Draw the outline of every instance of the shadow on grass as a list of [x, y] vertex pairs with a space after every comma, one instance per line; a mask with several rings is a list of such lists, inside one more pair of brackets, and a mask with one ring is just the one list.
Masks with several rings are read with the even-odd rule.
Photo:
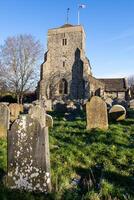
[[129, 192], [129, 194], [133, 195], [134, 198], [134, 177], [130, 176], [128, 176], [122, 175], [116, 172], [109, 171], [105, 171], [105, 172], [104, 176], [106, 180], [107, 180], [115, 185], [116, 185], [124, 189], [125, 192], [126, 190], [126, 193]]
[[110, 183], [114, 185], [114, 187], [122, 188], [122, 189], [124, 192], [124, 194], [130, 193], [128, 194], [134, 197], [134, 177], [130, 176], [128, 176], [122, 175], [116, 172], [109, 171], [105, 171], [103, 167], [103, 164], [99, 165], [93, 166], [90, 168], [75, 168], [76, 173], [80, 175], [81, 179], [80, 180], [79, 185], [81, 189], [81, 193], [85, 193], [91, 190], [94, 190], [99, 192], [101, 189], [102, 180], [106, 180]]
[[52, 193], [47, 194], [43, 193], [30, 192], [22, 190], [10, 189], [6, 187], [2, 184], [0, 184], [0, 200], [55, 200], [52, 197]]
[[134, 119], [128, 119], [130, 120], [127, 119], [125, 120], [120, 122], [121, 125], [129, 126], [134, 125]]

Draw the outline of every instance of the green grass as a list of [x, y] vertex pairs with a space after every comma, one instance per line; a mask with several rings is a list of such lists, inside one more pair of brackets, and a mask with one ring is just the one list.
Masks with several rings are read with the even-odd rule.
[[[108, 131], [95, 130], [89, 131], [85, 130], [86, 124], [85, 116], [80, 117], [73, 121], [66, 121], [62, 115], [58, 115], [54, 112], [52, 113], [54, 120], [54, 127], [50, 131], [50, 146], [52, 183], [53, 191], [48, 196], [16, 191], [10, 191], [1, 184], [0, 189], [0, 200], [16, 199], [23, 200], [42, 200], [47, 199], [64, 200], [80, 200], [78, 199], [85, 200], [130, 200], [134, 199], [134, 113], [130, 111], [127, 119], [120, 123], [111, 123]], [[6, 140], [0, 140], [0, 165], [1, 175], [6, 168]], [[74, 179], [79, 180], [79, 184], [74, 184]]]

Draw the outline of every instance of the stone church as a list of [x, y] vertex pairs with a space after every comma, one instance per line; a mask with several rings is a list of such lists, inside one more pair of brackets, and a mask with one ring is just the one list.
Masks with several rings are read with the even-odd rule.
[[53, 100], [62, 100], [64, 101], [69, 100], [73, 100], [80, 101], [87, 100], [94, 95], [101, 96], [105, 98], [110, 97], [117, 97], [126, 98], [126, 95], [128, 88], [125, 78], [119, 79], [96, 79], [92, 74], [92, 69], [89, 60], [86, 56], [85, 51], [85, 41], [86, 37], [84, 29], [81, 25], [76, 25], [66, 24], [60, 27], [48, 30], [47, 51], [44, 56], [44, 61], [41, 66], [41, 69], [39, 85], [39, 99]]

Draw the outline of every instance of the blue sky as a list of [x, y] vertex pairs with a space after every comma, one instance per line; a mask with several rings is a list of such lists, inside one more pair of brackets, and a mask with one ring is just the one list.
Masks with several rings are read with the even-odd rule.
[[[130, 75], [134, 74], [134, 0], [66, 0], [0, 0], [0, 44], [2, 44], [7, 37], [19, 34], [25, 33], [34, 35], [38, 39], [40, 40], [44, 47], [44, 51], [46, 50], [47, 36], [47, 29], [57, 27], [63, 25], [66, 21], [66, 11], [68, 7], [70, 8], [69, 23], [77, 24], [77, 5], [81, 3], [86, 4], [86, 9], [81, 9], [80, 16], [80, 23], [84, 26], [87, 37], [86, 38], [86, 53], [91, 63], [92, 67], [93, 75], [97, 77], [126, 77]], [[43, 56], [42, 59], [43, 62]]]

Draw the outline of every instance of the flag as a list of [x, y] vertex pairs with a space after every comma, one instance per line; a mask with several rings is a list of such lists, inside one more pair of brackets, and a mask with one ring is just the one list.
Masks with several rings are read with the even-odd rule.
[[86, 5], [85, 4], [81, 4], [80, 6], [79, 4], [79, 8], [86, 8]]

